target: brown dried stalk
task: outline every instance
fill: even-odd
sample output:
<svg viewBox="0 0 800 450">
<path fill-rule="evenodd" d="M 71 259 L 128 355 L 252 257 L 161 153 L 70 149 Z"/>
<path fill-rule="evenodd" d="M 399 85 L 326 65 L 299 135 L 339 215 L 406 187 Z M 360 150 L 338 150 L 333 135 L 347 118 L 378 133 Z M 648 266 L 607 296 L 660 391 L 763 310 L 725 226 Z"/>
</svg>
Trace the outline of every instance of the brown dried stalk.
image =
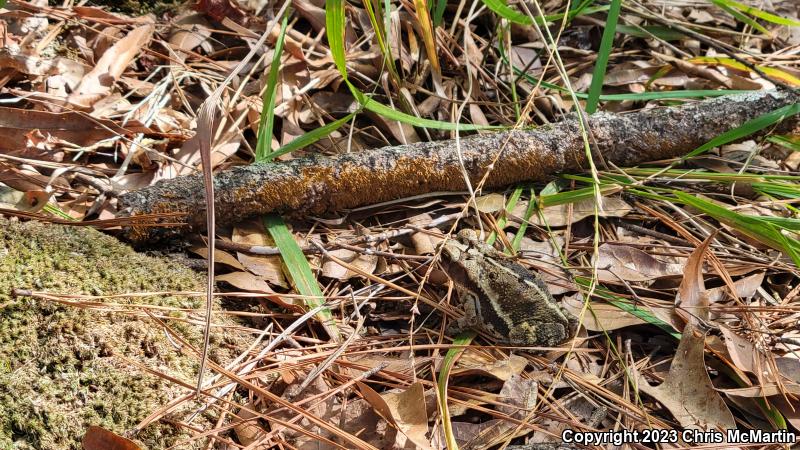
<svg viewBox="0 0 800 450">
<path fill-rule="evenodd" d="M 364 152 L 305 158 L 285 162 L 238 167 L 215 174 L 217 221 L 224 225 L 232 224 L 251 216 L 272 212 L 294 215 L 319 214 L 436 191 L 461 191 L 465 189 L 464 169 L 474 185 L 489 171 L 484 187 L 497 187 L 527 180 L 540 181 L 551 179 L 556 173 L 587 170 L 587 160 L 577 121 L 573 118 L 546 127 L 513 130 L 463 138 L 459 150 L 453 140 L 384 147 Z M 589 118 L 593 152 L 602 155 L 602 160 L 620 166 L 633 166 L 644 162 L 677 157 L 750 120 L 784 106 L 796 103 L 800 95 L 794 92 L 772 90 L 733 95 L 675 107 L 650 109 L 628 114 L 596 113 Z M 201 174 L 164 181 L 153 186 L 119 196 L 124 214 L 131 215 L 179 212 L 185 214 L 189 227 L 164 229 L 136 226 L 126 228 L 126 236 L 135 241 L 164 237 L 204 227 L 206 211 Z M 795 126 L 796 118 L 783 122 L 782 127 Z M 464 167 L 459 164 L 458 151 L 463 155 Z"/>
</svg>

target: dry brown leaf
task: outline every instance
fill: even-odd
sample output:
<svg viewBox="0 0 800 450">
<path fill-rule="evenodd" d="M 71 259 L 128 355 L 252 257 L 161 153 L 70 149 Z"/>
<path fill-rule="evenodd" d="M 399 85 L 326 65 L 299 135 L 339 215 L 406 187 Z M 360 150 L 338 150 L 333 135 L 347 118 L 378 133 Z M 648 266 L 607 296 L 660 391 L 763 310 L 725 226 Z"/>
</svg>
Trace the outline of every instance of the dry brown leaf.
<svg viewBox="0 0 800 450">
<path fill-rule="evenodd" d="M 781 375 L 787 379 L 799 384 L 800 384 L 800 360 L 795 357 L 784 356 L 784 357 L 775 358 L 775 363 Z"/>
<path fill-rule="evenodd" d="M 479 449 L 488 448 L 505 440 L 508 432 L 518 427 L 512 422 L 499 419 L 495 419 L 478 424 L 463 422 L 452 422 L 453 431 L 460 448 L 469 449 Z M 498 411 L 515 418 L 520 419 L 524 418 L 535 406 L 537 397 L 537 382 L 515 375 L 505 382 L 498 396 L 503 405 L 497 407 Z M 529 433 L 531 430 L 524 428 L 520 429 L 522 435 Z"/>
<path fill-rule="evenodd" d="M 143 46 L 148 43 L 155 28 L 152 24 L 145 24 L 134 29 L 108 49 L 98 61 L 93 69 L 83 77 L 77 89 L 68 97 L 68 101 L 75 106 L 83 108 L 89 108 L 111 92 L 112 86 L 138 53 Z"/>
<path fill-rule="evenodd" d="M 536 225 L 543 226 L 546 224 L 552 227 L 559 227 L 567 225 L 569 223 L 574 223 L 583 219 L 594 215 L 595 209 L 594 199 L 584 199 L 571 204 L 567 204 L 545 207 L 541 214 L 544 218 L 544 221 L 538 213 L 534 213 L 530 218 L 530 222 Z M 602 208 L 599 212 L 600 217 L 624 217 L 632 210 L 631 206 L 617 196 L 602 197 Z M 528 206 L 528 202 L 520 202 L 517 203 L 511 214 L 513 217 L 520 218 L 525 216 L 525 212 Z"/>
<path fill-rule="evenodd" d="M 243 445 L 248 446 L 254 443 L 259 442 L 266 436 L 266 432 L 263 427 L 259 425 L 258 420 L 253 418 L 258 416 L 248 409 L 241 409 L 237 415 L 243 422 L 237 423 L 234 427 L 234 431 L 239 440 Z M 265 444 L 259 444 L 250 448 L 253 450 L 267 450 L 272 446 Z M 254 407 L 251 402 L 246 405 L 250 409 Z"/>
<path fill-rule="evenodd" d="M 214 253 L 215 262 L 226 265 L 230 267 L 242 271 L 246 270 L 243 265 L 231 254 L 221 250 L 216 249 Z M 207 254 L 207 246 L 194 245 L 196 246 L 190 246 L 189 251 L 205 258 Z"/>
<path fill-rule="evenodd" d="M 645 324 L 647 322 L 615 306 L 597 301 L 591 302 L 591 310 L 587 310 L 583 317 L 582 324 L 587 330 L 594 331 L 610 331 L 630 326 Z M 581 312 L 583 308 L 583 300 L 581 295 L 577 294 L 576 295 L 566 296 L 562 298 L 562 305 L 576 317 L 580 317 Z"/>
<path fill-rule="evenodd" d="M 169 39 L 169 45 L 175 52 L 179 61 L 184 61 L 191 52 L 196 48 L 203 45 L 210 53 L 211 47 L 205 44 L 211 35 L 211 25 L 202 14 L 187 11 L 173 21 L 173 27 Z"/>
<path fill-rule="evenodd" d="M 3 107 L 0 107 L 0 150 L 9 155 L 39 159 L 60 161 L 62 157 L 55 157 L 56 153 L 45 144 L 36 141 L 36 135 L 40 135 L 44 139 L 55 139 L 54 144 L 63 142 L 81 146 L 90 146 L 102 140 L 118 135 L 127 135 L 134 131 L 148 133 L 150 129 L 143 127 L 128 127 L 124 129 L 118 126 L 113 121 L 97 119 L 80 112 L 50 113 L 50 112 Z"/>
<path fill-rule="evenodd" d="M 735 428 L 736 424 L 730 411 L 710 380 L 704 361 L 705 335 L 699 328 L 699 324 L 708 319 L 708 303 L 705 293 L 702 269 L 705 255 L 714 236 L 712 235 L 694 250 L 687 261 L 685 275 L 680 287 L 681 305 L 693 313 L 686 318 L 687 322 L 668 374 L 660 386 L 651 386 L 643 377 L 639 376 L 639 389 L 655 398 L 671 412 L 683 428 L 707 430 Z"/>
<path fill-rule="evenodd" d="M 101 427 L 97 426 L 90 426 L 82 440 L 82 445 L 85 450 L 142 450 L 139 446 L 132 441 L 116 434 Z"/>
<path fill-rule="evenodd" d="M 412 361 L 409 357 L 399 357 L 388 355 L 375 356 L 368 354 L 361 357 L 355 356 L 350 357 L 352 363 L 364 366 L 368 370 L 379 365 L 385 365 L 383 372 L 393 372 L 401 374 L 410 374 L 413 368 Z"/>
<path fill-rule="evenodd" d="M 280 256 L 269 256 L 251 255 L 237 251 L 236 255 L 239 262 L 249 271 L 276 286 L 284 288 L 288 288 L 288 284 L 286 280 L 282 269 Z M 231 240 L 236 243 L 254 246 L 274 246 L 274 241 L 267 235 L 266 230 L 263 225 L 259 220 L 250 220 L 239 224 L 233 228 Z"/>
<path fill-rule="evenodd" d="M 752 386 L 743 388 L 719 389 L 719 392 L 729 395 L 752 398 L 761 398 L 780 395 L 784 393 L 795 395 L 800 395 L 800 384 L 786 382 L 778 384 L 778 383 L 771 382 L 758 386 Z"/>
<path fill-rule="evenodd" d="M 240 290 L 245 291 L 263 293 L 275 293 L 267 282 L 250 272 L 238 271 L 215 276 L 215 281 L 223 281 L 228 283 Z"/>
<path fill-rule="evenodd" d="M 411 234 L 410 239 L 414 248 L 415 254 L 420 255 L 430 255 L 434 254 L 437 244 L 442 241 L 429 233 L 418 231 Z M 408 221 L 409 225 L 420 227 L 424 227 L 433 220 L 429 213 L 425 213 L 409 216 Z"/>
<path fill-rule="evenodd" d="M 238 3 L 232 0 L 199 0 L 194 6 L 195 10 L 206 14 L 214 20 L 220 22 L 226 19 L 232 20 L 241 25 L 247 25 L 249 21 L 249 15 L 242 9 Z"/>
<path fill-rule="evenodd" d="M 657 386 L 650 385 L 643 376 L 639 375 L 638 384 L 641 391 L 653 397 L 669 410 L 683 428 L 707 430 L 718 429 L 735 429 L 736 425 L 734 418 L 724 401 L 714 387 L 707 373 L 704 358 L 704 335 L 691 320 L 684 328 L 682 337 L 669 371 L 663 383 Z"/>
<path fill-rule="evenodd" d="M 432 449 L 428 441 L 426 436 L 428 432 L 428 421 L 424 391 L 424 385 L 420 382 L 416 382 L 406 389 L 399 392 L 390 392 L 380 395 L 391 414 L 391 420 L 408 439 L 421 449 Z M 402 442 L 398 442 L 400 448 L 406 447 Z"/>
<path fill-rule="evenodd" d="M 491 194 L 482 195 L 475 198 L 475 203 L 479 211 L 485 213 L 494 213 L 503 210 L 505 207 L 505 196 L 498 193 L 489 193 Z"/>
<path fill-rule="evenodd" d="M 373 273 L 377 266 L 378 256 L 357 252 L 347 249 L 337 249 L 328 253 L 358 268 L 367 273 Z M 351 270 L 340 265 L 334 261 L 328 258 L 323 258 L 321 274 L 323 276 L 344 281 L 354 277 L 361 276 L 359 272 Z"/>
<path fill-rule="evenodd" d="M 498 359 L 484 353 L 468 349 L 459 357 L 456 367 L 452 369 L 451 376 L 482 375 L 488 375 L 504 381 L 508 380 L 512 377 L 521 373 L 527 365 L 527 359 L 518 355 L 511 355 Z"/>
<path fill-rule="evenodd" d="M 597 254 L 598 280 L 606 282 L 618 283 L 622 280 L 632 282 L 648 282 L 663 277 L 679 275 L 683 273 L 683 265 L 679 264 L 662 262 L 645 252 L 634 247 L 606 243 L 601 245 Z"/>
<path fill-rule="evenodd" d="M 736 333 L 725 325 L 720 325 L 720 331 L 724 339 L 724 343 L 731 360 L 738 369 L 755 374 L 760 380 L 767 381 L 774 381 L 779 378 L 779 374 L 775 374 L 763 350 L 757 347 L 747 338 Z"/>
<path fill-rule="evenodd" d="M 703 276 L 703 264 L 710 245 L 716 235 L 712 233 L 694 250 L 687 260 L 684 271 L 684 276 L 679 288 L 678 298 L 676 300 L 675 313 L 685 321 L 698 323 L 707 321 L 709 318 L 709 302 L 705 287 Z M 672 324 L 678 327 L 679 324 Z"/>
<path fill-rule="evenodd" d="M 747 299 L 751 298 L 756 294 L 757 290 L 762 284 L 766 273 L 762 271 L 758 273 L 747 276 L 738 280 L 734 281 L 733 285 L 737 296 L 742 299 Z M 706 293 L 710 304 L 717 303 L 729 295 L 729 289 L 725 286 L 721 286 L 716 288 L 708 289 Z M 712 310 L 712 316 L 714 313 Z"/>
</svg>

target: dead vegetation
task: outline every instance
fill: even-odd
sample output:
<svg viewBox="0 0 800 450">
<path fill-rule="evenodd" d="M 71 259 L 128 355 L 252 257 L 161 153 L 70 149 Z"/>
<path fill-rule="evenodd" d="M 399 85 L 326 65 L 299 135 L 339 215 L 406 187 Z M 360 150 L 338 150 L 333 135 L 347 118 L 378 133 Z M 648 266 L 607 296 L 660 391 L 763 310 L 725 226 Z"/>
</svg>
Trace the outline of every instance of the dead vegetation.
<svg viewBox="0 0 800 450">
<path fill-rule="evenodd" d="M 248 338 L 242 357 L 227 363 L 211 352 L 200 398 L 195 394 L 196 374 L 174 373 L 118 355 L 118 368 L 172 386 L 170 398 L 130 421 L 98 423 L 147 447 L 240 449 L 293 448 L 508 448 L 512 445 L 560 442 L 563 431 L 640 430 L 726 429 L 800 432 L 799 275 L 800 142 L 796 131 L 779 128 L 799 110 L 792 102 L 718 134 L 680 157 L 661 157 L 634 167 L 617 165 L 592 150 L 597 135 L 578 134 L 588 154 L 586 170 L 560 174 L 549 184 L 518 183 L 503 190 L 483 189 L 486 177 L 470 180 L 464 192 L 431 192 L 370 206 L 283 219 L 275 214 L 217 228 L 216 282 L 226 301 L 214 309 L 213 324 L 220 327 L 229 313 L 243 317 Z M 800 13 L 796 2 L 623 2 L 614 27 L 618 2 L 397 2 L 295 0 L 286 3 L 201 0 L 149 15 L 132 16 L 85 4 L 12 1 L 0 11 L 0 205 L 5 216 L 104 228 L 110 233 L 157 220 L 181 225 L 182 215 L 122 217 L 120 196 L 200 170 L 201 144 L 210 143 L 212 167 L 216 173 L 255 162 L 275 164 L 316 155 L 356 154 L 382 146 L 454 139 L 499 128 L 547 126 L 569 116 L 581 120 L 597 109 L 622 114 L 692 102 L 744 90 L 790 89 L 800 87 Z M 447 334 L 447 324 L 461 316 L 450 280 L 438 267 L 437 244 L 453 231 L 468 227 L 485 231 L 485 238 L 543 277 L 554 297 L 583 322 L 579 332 L 558 348 L 507 348 L 480 336 Z M 57 302 L 47 307 L 66 315 L 75 291 L 37 287 L 25 261 L 15 264 L 22 296 L 0 291 L 0 322 L 5 323 L 24 301 Z M 15 425 L 0 421 L 0 443 L 28 448 L 80 448 L 81 434 L 48 446 Z M 170 332 L 180 318 L 166 315 L 151 321 L 175 351 L 199 361 L 203 343 Z M 189 264 L 203 267 L 207 237 L 196 234 L 145 250 L 196 255 Z M 43 366 L 43 360 L 0 352 L 0 383 Z M 90 290 L 81 294 L 82 306 L 113 317 L 116 298 Z M 154 286 L 127 291 L 127 309 L 142 310 Z M 183 436 L 168 444 L 148 436 L 154 425 L 172 427 Z M 93 428 L 83 447 L 108 449 L 108 436 Z M 703 442 L 647 443 L 640 440 L 627 448 L 677 448 Z M 217 115 L 213 127 L 197 113 L 210 95 Z M 38 396 L 27 387 L 14 394 L 34 405 Z M 485 148 L 486 154 L 503 159 L 501 148 Z M 119 265 L 135 264 L 138 259 L 120 257 Z"/>
</svg>

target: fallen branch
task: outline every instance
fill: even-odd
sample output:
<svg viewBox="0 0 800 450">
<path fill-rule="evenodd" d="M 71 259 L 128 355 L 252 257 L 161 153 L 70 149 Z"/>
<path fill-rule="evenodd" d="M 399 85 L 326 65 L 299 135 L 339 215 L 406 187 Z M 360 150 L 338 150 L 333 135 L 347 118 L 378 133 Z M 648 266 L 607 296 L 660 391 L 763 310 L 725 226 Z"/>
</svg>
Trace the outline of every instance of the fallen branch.
<svg viewBox="0 0 800 450">
<path fill-rule="evenodd" d="M 243 166 L 220 172 L 215 177 L 217 222 L 223 225 L 232 224 L 251 216 L 274 212 L 294 215 L 319 214 L 436 191 L 461 191 L 465 189 L 464 169 L 474 185 L 490 170 L 484 187 L 498 187 L 526 180 L 545 181 L 562 172 L 586 170 L 587 160 L 577 122 L 574 118 L 548 126 L 530 130 L 521 129 L 462 138 L 459 146 L 465 166 L 460 165 L 455 141 L 451 140 L 385 147 L 363 152 L 305 158 L 278 163 Z M 676 157 L 694 149 L 723 133 L 759 116 L 797 102 L 798 93 L 783 91 L 757 91 L 674 107 L 650 109 L 624 115 L 605 113 L 594 114 L 589 119 L 593 151 L 602 155 L 602 160 L 621 166 L 633 166 L 644 162 Z M 132 226 L 126 229 L 126 236 L 135 241 L 164 237 L 204 227 L 206 210 L 203 194 L 203 177 L 199 174 L 159 182 L 153 186 L 124 194 L 118 198 L 124 215 L 135 216 L 144 214 L 183 213 L 190 227 L 170 228 Z M 795 118 L 783 123 L 784 127 L 796 124 Z"/>
</svg>

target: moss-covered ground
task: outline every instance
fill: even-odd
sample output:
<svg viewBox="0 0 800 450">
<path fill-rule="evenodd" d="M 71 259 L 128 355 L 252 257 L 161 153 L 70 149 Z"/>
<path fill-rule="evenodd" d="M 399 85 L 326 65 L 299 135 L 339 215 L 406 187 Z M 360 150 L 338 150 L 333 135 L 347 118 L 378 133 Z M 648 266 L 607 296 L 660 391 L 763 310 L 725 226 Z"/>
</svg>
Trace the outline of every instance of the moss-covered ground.
<svg viewBox="0 0 800 450">
<path fill-rule="evenodd" d="M 99 425 L 121 434 L 130 430 L 149 414 L 172 399 L 187 392 L 128 364 L 120 356 L 137 361 L 153 369 L 192 383 L 196 377 L 197 361 L 195 357 L 183 356 L 167 338 L 164 329 L 150 318 L 60 305 L 46 300 L 11 295 L 13 288 L 59 293 L 103 295 L 138 292 L 203 290 L 203 277 L 184 267 L 170 261 L 138 254 L 113 238 L 91 229 L 9 221 L 0 217 L 0 449 L 79 449 L 81 437 L 89 425 Z M 180 431 L 167 424 L 155 424 L 133 437 L 150 449 L 166 448 L 175 441 Z M 183 308 L 199 308 L 203 299 L 176 296 L 138 298 L 134 301 Z M 202 329 L 172 319 L 169 324 L 195 345 L 200 345 Z M 214 348 L 235 348 L 231 336 L 216 335 Z M 212 358 L 225 361 L 230 355 L 217 353 Z"/>
</svg>

